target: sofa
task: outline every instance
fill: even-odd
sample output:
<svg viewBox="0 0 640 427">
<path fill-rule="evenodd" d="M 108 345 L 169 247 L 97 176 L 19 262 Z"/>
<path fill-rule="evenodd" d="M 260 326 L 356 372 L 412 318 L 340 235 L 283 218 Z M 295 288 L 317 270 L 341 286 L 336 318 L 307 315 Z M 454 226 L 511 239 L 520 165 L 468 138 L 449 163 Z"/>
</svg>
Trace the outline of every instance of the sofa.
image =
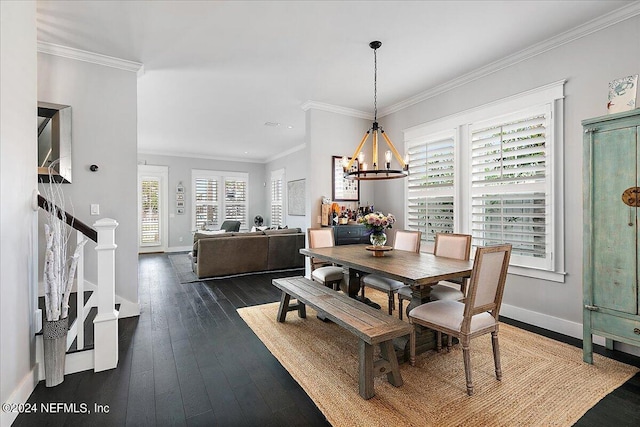
<svg viewBox="0 0 640 427">
<path fill-rule="evenodd" d="M 192 269 L 199 279 L 257 272 L 299 268 L 305 268 L 304 256 L 300 254 L 299 250 L 305 247 L 305 234 L 298 228 L 270 230 L 251 232 L 230 232 L 211 234 L 195 232 L 192 256 Z"/>
</svg>

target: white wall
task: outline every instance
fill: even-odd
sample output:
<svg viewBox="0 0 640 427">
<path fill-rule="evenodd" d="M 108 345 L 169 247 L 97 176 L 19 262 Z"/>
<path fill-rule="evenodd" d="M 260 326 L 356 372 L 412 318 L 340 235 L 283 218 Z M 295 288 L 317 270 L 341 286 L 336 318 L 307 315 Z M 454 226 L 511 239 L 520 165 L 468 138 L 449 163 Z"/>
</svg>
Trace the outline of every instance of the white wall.
<svg viewBox="0 0 640 427">
<path fill-rule="evenodd" d="M 402 130 L 556 81 L 565 79 L 564 142 L 565 248 L 566 283 L 558 283 L 512 275 L 509 276 L 505 293 L 503 314 L 581 338 L 582 308 L 582 134 L 581 120 L 606 114 L 608 83 L 614 79 L 640 72 L 640 17 L 636 16 L 620 23 L 571 42 L 436 96 L 386 117 L 381 120 L 393 140 L 403 147 Z M 403 210 L 403 183 L 390 182 L 385 187 L 376 187 L 376 202 L 399 213 Z"/>
<path fill-rule="evenodd" d="M 332 156 L 351 156 L 365 133 L 371 125 L 371 121 L 316 109 L 309 109 L 306 113 L 306 158 L 304 163 L 308 169 L 307 176 L 306 191 L 308 204 L 306 211 L 310 213 L 309 226 L 314 227 L 320 227 L 320 222 L 316 221 L 321 212 L 321 204 L 322 196 L 332 198 Z M 360 201 L 362 205 L 373 204 L 378 208 L 374 194 L 375 182 L 360 181 Z M 371 143 L 371 138 L 367 144 L 369 151 L 365 150 L 367 157 L 371 159 L 370 149 Z"/>
<path fill-rule="evenodd" d="M 169 251 L 191 248 L 193 240 L 192 229 L 192 215 L 191 202 L 192 198 L 191 169 L 197 169 L 219 171 L 245 172 L 249 174 L 249 194 L 248 227 L 252 226 L 255 215 L 267 216 L 269 211 L 268 206 L 265 201 L 266 188 L 270 177 L 265 175 L 265 165 L 261 163 L 238 162 L 200 158 L 178 157 L 139 153 L 138 162 L 142 164 L 168 166 L 169 172 L 169 214 L 174 216 L 169 218 Z M 175 198 L 175 188 L 181 182 L 185 189 L 185 214 L 176 215 Z"/>
<path fill-rule="evenodd" d="M 90 226 L 98 219 L 107 217 L 115 219 L 120 224 L 116 230 L 116 295 L 136 304 L 138 300 L 137 243 L 137 78 L 135 73 L 105 66 L 39 53 L 38 58 L 38 100 L 72 106 L 72 155 L 73 183 L 63 185 L 64 194 L 72 203 L 74 216 Z M 91 243 L 85 247 L 86 263 L 85 273 L 87 280 L 96 283 L 96 263 L 95 244 Z M 100 204 L 100 216 L 90 216 L 90 204 Z M 91 164 L 99 165 L 99 170 L 93 173 L 88 169 Z M 69 211 L 72 205 L 66 204 Z"/>
<path fill-rule="evenodd" d="M 37 280 L 32 273 L 35 260 L 31 257 L 35 230 L 35 214 L 31 206 L 32 194 L 37 182 L 36 164 L 37 160 L 37 96 L 36 92 L 37 74 L 36 51 L 36 2 L 1 2 L 0 3 L 0 239 L 0 344 L 0 402 L 23 403 L 38 382 L 35 373 L 35 347 L 34 312 L 36 308 Z M 0 416 L 0 425 L 9 426 L 18 414 L 1 411 Z"/>
<path fill-rule="evenodd" d="M 265 224 L 270 224 L 270 215 L 271 191 L 269 184 L 272 172 L 280 169 L 284 169 L 285 173 L 283 189 L 284 209 L 284 224 L 290 228 L 299 228 L 304 231 L 309 225 L 309 216 L 307 211 L 305 216 L 300 216 L 288 215 L 287 196 L 287 182 L 302 179 L 306 180 L 309 167 L 306 161 L 307 154 L 306 153 L 307 149 L 305 145 L 304 148 L 269 162 L 265 166 L 265 178 L 267 181 L 267 185 L 265 193 L 265 215 L 262 216 L 265 218 Z"/>
</svg>

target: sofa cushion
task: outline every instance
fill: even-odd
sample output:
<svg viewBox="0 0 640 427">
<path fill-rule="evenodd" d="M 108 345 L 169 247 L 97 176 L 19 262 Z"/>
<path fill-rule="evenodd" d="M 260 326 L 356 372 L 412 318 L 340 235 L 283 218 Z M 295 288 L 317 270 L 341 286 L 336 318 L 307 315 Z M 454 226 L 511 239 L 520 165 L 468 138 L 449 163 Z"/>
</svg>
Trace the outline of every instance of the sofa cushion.
<svg viewBox="0 0 640 427">
<path fill-rule="evenodd" d="M 238 236 L 212 239 L 201 239 L 198 243 L 198 261 L 196 265 L 196 273 L 199 278 L 229 275 L 267 270 L 268 238 L 265 236 Z"/>
<path fill-rule="evenodd" d="M 246 236 L 244 237 L 251 236 L 263 236 L 264 234 L 264 232 L 260 231 L 256 231 L 254 232 L 238 232 L 228 233 L 228 235 L 236 237 L 241 237 Z"/>
<path fill-rule="evenodd" d="M 301 232 L 299 228 L 293 228 L 289 229 L 264 230 L 264 234 L 269 235 L 291 234 L 295 234 Z"/>
<path fill-rule="evenodd" d="M 268 252 L 267 261 L 269 270 L 285 269 L 292 268 L 301 268 L 305 266 L 304 257 L 300 252 L 300 249 L 305 247 L 305 236 L 303 233 L 287 234 L 282 233 L 278 234 L 276 233 L 265 236 L 268 238 Z M 286 231 L 284 230 L 276 230 L 279 231 Z"/>
</svg>

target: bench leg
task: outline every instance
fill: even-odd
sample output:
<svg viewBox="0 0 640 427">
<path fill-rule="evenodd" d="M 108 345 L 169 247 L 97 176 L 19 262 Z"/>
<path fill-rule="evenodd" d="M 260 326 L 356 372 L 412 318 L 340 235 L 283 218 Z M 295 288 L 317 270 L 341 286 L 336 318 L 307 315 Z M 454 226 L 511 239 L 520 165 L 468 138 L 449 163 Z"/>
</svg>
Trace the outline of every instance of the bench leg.
<svg viewBox="0 0 640 427">
<path fill-rule="evenodd" d="M 306 318 L 306 305 L 298 301 L 297 306 L 298 304 L 297 310 L 298 308 L 298 317 L 302 318 Z"/>
<path fill-rule="evenodd" d="M 380 344 L 381 352 L 381 357 L 389 363 L 389 371 L 387 374 L 387 378 L 388 382 L 397 387 L 401 386 L 403 382 L 400 372 L 398 363 L 392 340 L 388 340 Z"/>
<path fill-rule="evenodd" d="M 286 319 L 286 315 L 288 311 L 290 299 L 290 295 L 283 291 L 281 297 L 280 303 L 277 316 L 277 321 L 283 323 Z"/>
<path fill-rule="evenodd" d="M 290 311 L 297 310 L 299 318 L 306 318 L 306 305 L 299 301 L 295 304 L 291 305 L 290 302 L 291 296 L 283 291 L 281 298 L 280 305 L 278 310 L 277 319 L 278 322 L 285 322 L 287 312 Z"/>
<path fill-rule="evenodd" d="M 359 393 L 362 398 L 369 399 L 375 395 L 374 388 L 374 374 L 373 351 L 373 346 L 361 340 L 359 342 Z"/>
</svg>

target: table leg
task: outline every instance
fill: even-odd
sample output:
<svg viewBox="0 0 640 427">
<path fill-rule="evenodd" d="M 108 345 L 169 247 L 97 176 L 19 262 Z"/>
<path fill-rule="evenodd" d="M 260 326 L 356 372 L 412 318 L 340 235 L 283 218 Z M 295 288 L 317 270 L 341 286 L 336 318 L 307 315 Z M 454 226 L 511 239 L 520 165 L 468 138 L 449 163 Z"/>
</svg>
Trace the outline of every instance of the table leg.
<svg viewBox="0 0 640 427">
<path fill-rule="evenodd" d="M 366 274 L 361 271 L 344 267 L 344 280 L 341 284 L 341 290 L 346 293 L 352 298 L 356 299 L 374 308 L 378 309 L 382 308 L 378 304 L 365 297 L 365 298 L 358 295 L 361 288 L 361 278 Z"/>
<path fill-rule="evenodd" d="M 415 325 L 415 338 L 416 354 L 420 354 L 426 351 L 431 350 L 436 348 L 436 333 L 432 330 L 419 325 Z M 412 289 L 412 298 L 406 309 L 407 318 L 409 313 L 412 309 L 430 301 L 431 286 L 425 285 Z M 394 339 L 394 344 L 399 360 L 408 361 L 411 353 L 410 348 L 410 341 L 409 336 Z"/>
<path fill-rule="evenodd" d="M 356 298 L 360 289 L 361 285 L 360 280 L 362 273 L 354 269 L 348 268 L 343 268 L 344 274 L 344 281 L 340 285 L 342 291 L 347 294 L 352 298 Z"/>
</svg>

